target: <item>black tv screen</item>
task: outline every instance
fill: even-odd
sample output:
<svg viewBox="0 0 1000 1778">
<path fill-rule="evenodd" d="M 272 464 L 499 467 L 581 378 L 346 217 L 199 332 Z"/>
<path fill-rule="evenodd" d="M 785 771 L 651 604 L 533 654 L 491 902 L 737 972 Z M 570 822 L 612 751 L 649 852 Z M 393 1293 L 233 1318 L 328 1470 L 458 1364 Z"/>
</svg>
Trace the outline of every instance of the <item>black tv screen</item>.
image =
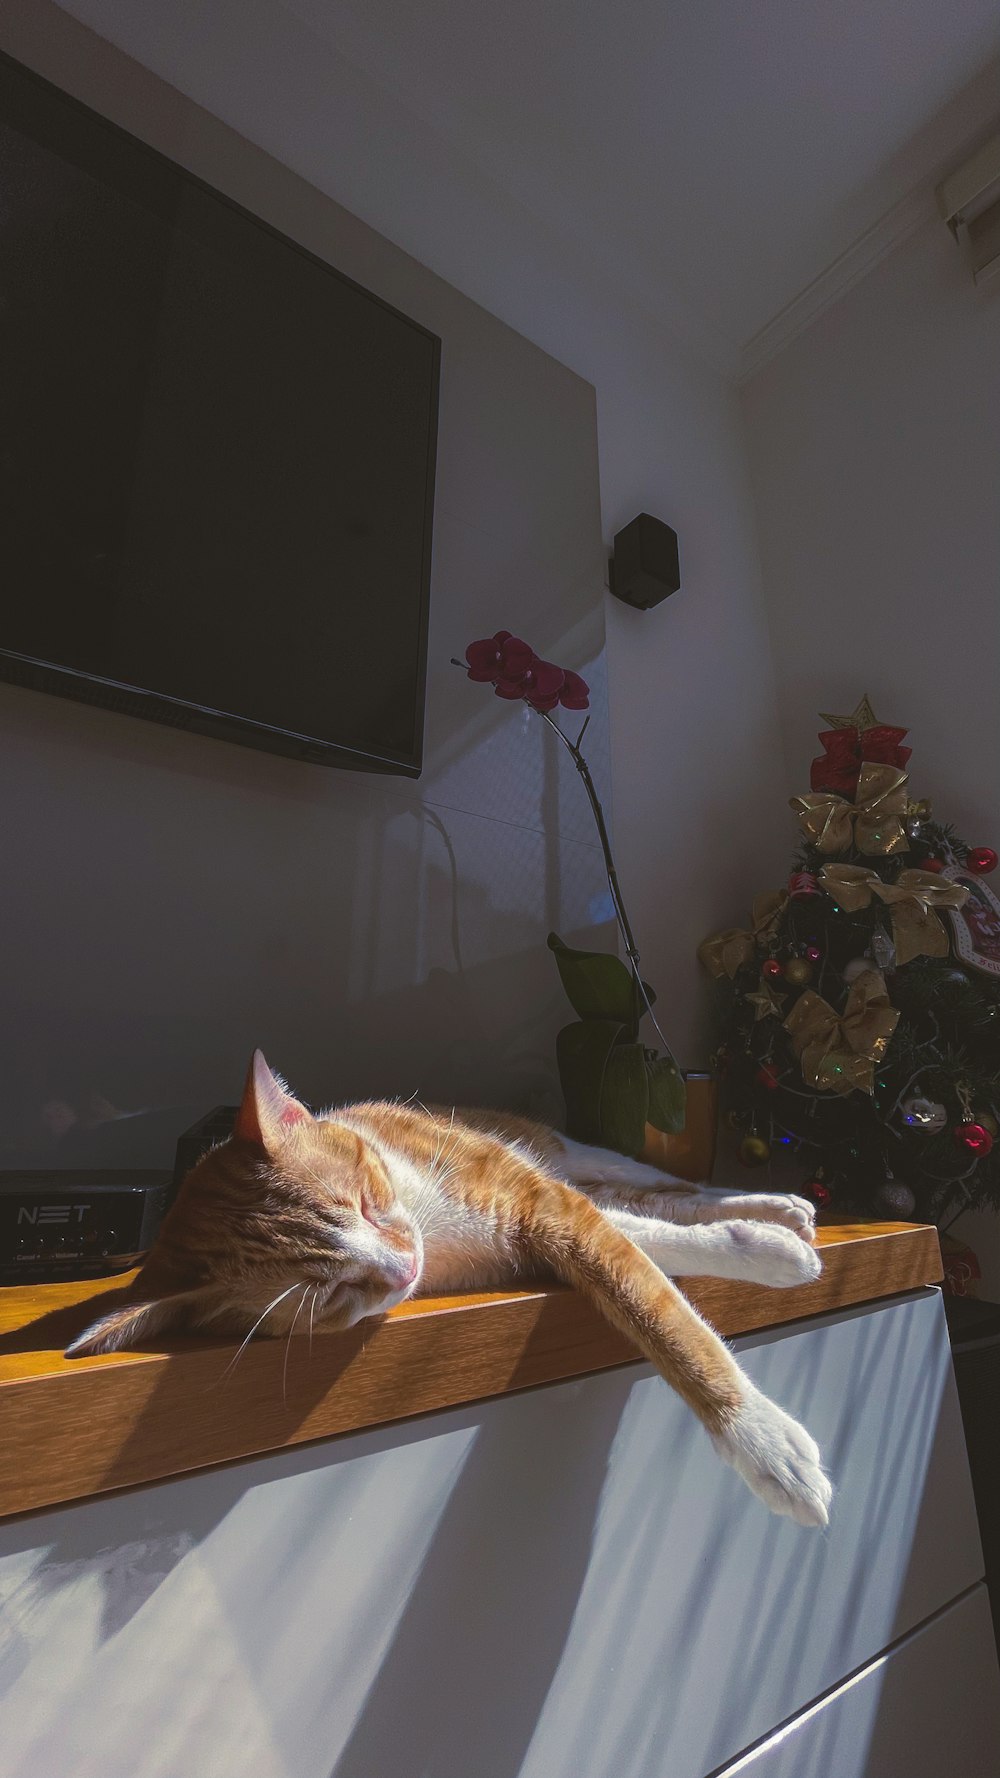
<svg viewBox="0 0 1000 1778">
<path fill-rule="evenodd" d="M 440 341 L 429 332 L 175 165 L 4 56 L 0 59 L 0 674 L 7 679 L 309 759 L 414 775 L 420 770 Z"/>
</svg>

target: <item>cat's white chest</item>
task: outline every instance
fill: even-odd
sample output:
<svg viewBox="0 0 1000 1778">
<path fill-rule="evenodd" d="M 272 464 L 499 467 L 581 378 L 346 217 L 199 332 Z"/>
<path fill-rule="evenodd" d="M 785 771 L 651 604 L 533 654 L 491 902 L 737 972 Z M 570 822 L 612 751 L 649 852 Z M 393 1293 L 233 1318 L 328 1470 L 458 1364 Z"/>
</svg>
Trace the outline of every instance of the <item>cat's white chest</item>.
<svg viewBox="0 0 1000 1778">
<path fill-rule="evenodd" d="M 429 1207 L 425 1197 L 415 1217 L 421 1228 L 424 1241 L 424 1261 L 419 1288 L 421 1295 L 443 1290 L 498 1286 L 513 1281 L 515 1268 L 510 1241 L 499 1231 L 495 1219 L 442 1196 L 438 1205 Z"/>
</svg>

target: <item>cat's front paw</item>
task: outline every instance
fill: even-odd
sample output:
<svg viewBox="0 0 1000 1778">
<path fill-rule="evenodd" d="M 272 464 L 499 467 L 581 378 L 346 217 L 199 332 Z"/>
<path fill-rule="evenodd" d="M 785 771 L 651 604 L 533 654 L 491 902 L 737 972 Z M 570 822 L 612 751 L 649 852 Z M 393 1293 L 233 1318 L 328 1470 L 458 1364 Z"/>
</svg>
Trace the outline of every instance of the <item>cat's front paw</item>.
<svg viewBox="0 0 1000 1778">
<path fill-rule="evenodd" d="M 712 1436 L 715 1448 L 770 1510 L 808 1527 L 827 1526 L 833 1487 L 823 1470 L 818 1446 L 803 1427 L 745 1379 L 743 1402 L 727 1429 Z"/>
<path fill-rule="evenodd" d="M 771 1221 L 791 1230 L 809 1243 L 814 1242 L 816 1212 L 814 1204 L 793 1194 L 754 1194 L 754 1214 L 762 1220 Z"/>
<path fill-rule="evenodd" d="M 822 1263 L 819 1253 L 787 1228 L 770 1223 L 750 1222 L 743 1221 L 727 1225 L 733 1249 L 738 1256 L 739 1269 L 734 1275 L 779 1288 L 787 1288 L 812 1282 L 821 1274 Z"/>
</svg>

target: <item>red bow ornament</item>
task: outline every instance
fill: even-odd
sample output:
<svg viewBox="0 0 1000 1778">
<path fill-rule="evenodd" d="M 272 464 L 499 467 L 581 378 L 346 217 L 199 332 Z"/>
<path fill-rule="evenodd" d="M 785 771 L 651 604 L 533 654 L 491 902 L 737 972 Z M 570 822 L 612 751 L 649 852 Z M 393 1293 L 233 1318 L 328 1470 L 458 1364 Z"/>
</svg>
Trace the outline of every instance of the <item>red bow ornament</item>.
<svg viewBox="0 0 1000 1778">
<path fill-rule="evenodd" d="M 846 796 L 854 796 L 862 764 L 871 763 L 890 765 L 902 770 L 910 758 L 912 750 L 901 745 L 907 729 L 886 725 L 876 725 L 865 729 L 842 727 L 822 732 L 818 737 L 825 750 L 823 755 L 814 759 L 811 766 L 810 782 L 812 791 L 828 790 Z"/>
</svg>

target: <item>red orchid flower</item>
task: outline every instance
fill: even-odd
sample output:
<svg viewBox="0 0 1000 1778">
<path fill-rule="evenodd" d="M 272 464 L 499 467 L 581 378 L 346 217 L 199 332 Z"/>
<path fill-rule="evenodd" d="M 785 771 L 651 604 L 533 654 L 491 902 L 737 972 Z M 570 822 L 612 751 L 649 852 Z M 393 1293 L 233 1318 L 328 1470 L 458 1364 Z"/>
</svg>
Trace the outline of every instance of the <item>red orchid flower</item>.
<svg viewBox="0 0 1000 1778">
<path fill-rule="evenodd" d="M 565 708 L 573 710 L 585 710 L 589 708 L 589 687 L 580 675 L 570 670 L 566 670 L 562 687 L 559 696 L 559 702 Z"/>
<path fill-rule="evenodd" d="M 565 672 L 553 663 L 540 660 L 536 658 L 522 680 L 522 694 L 526 702 L 538 712 L 552 710 L 559 702 L 565 679 Z"/>
<path fill-rule="evenodd" d="M 501 681 L 517 684 L 535 661 L 534 651 L 525 643 L 502 629 L 491 638 L 471 643 L 466 650 L 469 677 L 478 682 L 496 684 Z"/>
<path fill-rule="evenodd" d="M 499 631 L 492 637 L 471 643 L 465 651 L 469 677 L 476 682 L 493 684 L 496 695 L 509 701 L 523 701 L 540 713 L 547 713 L 560 704 L 571 710 L 589 709 L 589 688 L 580 675 L 539 658 L 527 644 L 507 631 Z"/>
</svg>

